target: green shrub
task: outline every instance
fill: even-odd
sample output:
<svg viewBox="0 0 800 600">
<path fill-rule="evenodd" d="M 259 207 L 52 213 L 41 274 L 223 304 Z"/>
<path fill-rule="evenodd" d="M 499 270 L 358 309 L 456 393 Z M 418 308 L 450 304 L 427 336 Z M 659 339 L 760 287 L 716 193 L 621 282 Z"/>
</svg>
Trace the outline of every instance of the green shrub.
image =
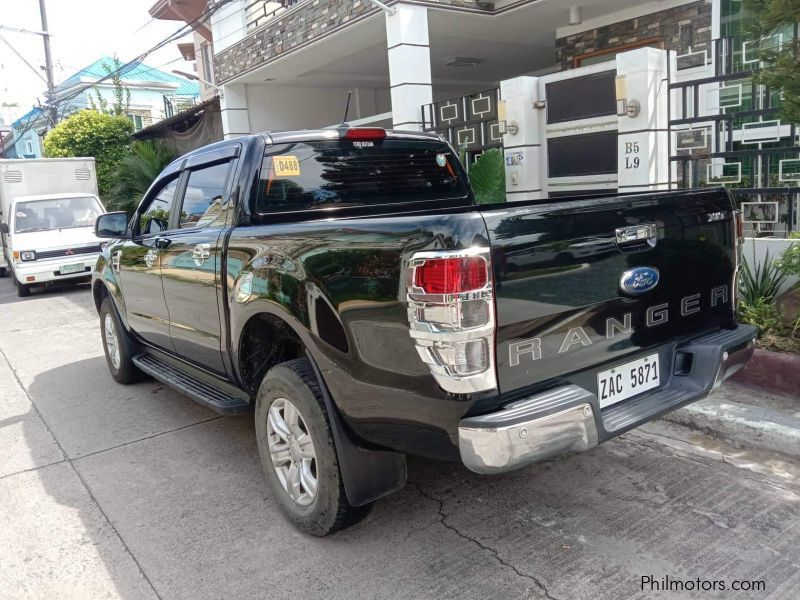
<svg viewBox="0 0 800 600">
<path fill-rule="evenodd" d="M 45 155 L 49 157 L 95 157 L 98 184 L 100 195 L 105 199 L 111 191 L 114 173 L 119 162 L 128 154 L 131 143 L 131 136 L 134 130 L 132 122 L 126 116 L 114 116 L 91 110 L 84 110 L 69 117 L 54 127 L 47 135 L 44 141 Z"/>
<path fill-rule="evenodd" d="M 173 161 L 176 155 L 174 151 L 159 141 L 134 141 L 130 153 L 119 162 L 113 177 L 112 198 L 107 202 L 109 210 L 122 210 L 131 215 L 137 206 L 142 197 L 152 183 L 165 167 Z"/>
<path fill-rule="evenodd" d="M 785 250 L 781 256 L 775 263 L 776 268 L 785 275 L 790 276 L 796 276 L 800 277 L 800 243 L 794 243 Z M 790 239 L 800 239 L 800 233 L 794 232 L 789 235 Z"/>
<path fill-rule="evenodd" d="M 782 335 L 787 332 L 780 315 L 774 304 L 766 301 L 759 297 L 754 303 L 750 304 L 744 301 L 739 304 L 739 321 L 750 324 L 758 328 L 760 336 L 768 334 Z"/>
<path fill-rule="evenodd" d="M 505 179 L 505 164 L 502 151 L 496 148 L 485 151 L 470 167 L 468 174 L 475 199 L 478 204 L 485 204 L 505 202 L 506 198 Z"/>
</svg>

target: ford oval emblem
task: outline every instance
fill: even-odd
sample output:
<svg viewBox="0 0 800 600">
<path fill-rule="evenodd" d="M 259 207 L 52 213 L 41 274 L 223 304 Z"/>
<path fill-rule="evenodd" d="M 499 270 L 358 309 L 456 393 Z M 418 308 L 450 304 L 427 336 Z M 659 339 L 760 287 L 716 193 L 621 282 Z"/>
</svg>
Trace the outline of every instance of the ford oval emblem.
<svg viewBox="0 0 800 600">
<path fill-rule="evenodd" d="M 658 285 L 660 277 L 658 269 L 651 267 L 635 267 L 623 273 L 620 280 L 620 286 L 623 291 L 632 294 L 642 294 L 653 289 Z"/>
</svg>

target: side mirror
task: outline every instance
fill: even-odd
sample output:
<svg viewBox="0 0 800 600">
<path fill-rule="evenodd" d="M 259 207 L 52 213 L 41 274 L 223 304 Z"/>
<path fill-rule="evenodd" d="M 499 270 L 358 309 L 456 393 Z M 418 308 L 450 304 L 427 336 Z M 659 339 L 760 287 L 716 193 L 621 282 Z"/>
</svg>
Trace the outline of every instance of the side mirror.
<svg viewBox="0 0 800 600">
<path fill-rule="evenodd" d="M 100 238 L 111 239 L 120 239 L 126 237 L 128 226 L 128 217 L 126 212 L 113 212 L 100 215 L 96 220 L 95 227 L 95 235 Z"/>
<path fill-rule="evenodd" d="M 10 231 L 7 223 L 0 223 L 0 234 L 9 234 Z"/>
</svg>

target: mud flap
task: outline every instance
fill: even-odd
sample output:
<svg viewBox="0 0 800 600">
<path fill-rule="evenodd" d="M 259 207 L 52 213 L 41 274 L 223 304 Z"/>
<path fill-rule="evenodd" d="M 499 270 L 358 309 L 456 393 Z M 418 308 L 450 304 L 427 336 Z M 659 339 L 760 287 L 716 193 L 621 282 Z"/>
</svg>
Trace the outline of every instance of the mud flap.
<svg viewBox="0 0 800 600">
<path fill-rule="evenodd" d="M 345 489 L 349 503 L 354 506 L 363 506 L 403 488 L 407 479 L 406 459 L 404 454 L 392 451 L 368 449 L 358 445 L 340 415 L 332 399 L 319 369 L 310 353 L 305 352 L 319 383 L 328 414 Z"/>
</svg>

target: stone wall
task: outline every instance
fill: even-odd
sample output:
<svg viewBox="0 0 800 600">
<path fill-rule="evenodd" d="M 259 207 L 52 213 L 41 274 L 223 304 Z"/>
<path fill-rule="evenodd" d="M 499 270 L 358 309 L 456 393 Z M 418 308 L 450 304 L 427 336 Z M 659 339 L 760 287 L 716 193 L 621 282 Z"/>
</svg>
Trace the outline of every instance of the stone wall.
<svg viewBox="0 0 800 600">
<path fill-rule="evenodd" d="M 710 0 L 702 0 L 696 2 L 575 34 L 556 40 L 557 59 L 563 69 L 570 69 L 576 67 L 576 59 L 584 55 L 603 50 L 621 48 L 655 38 L 661 41 L 664 49 L 686 51 L 690 47 L 697 49 L 711 41 L 712 7 Z"/>
<path fill-rule="evenodd" d="M 221 52 L 215 56 L 215 74 L 217 83 L 223 83 L 249 70 L 332 33 L 367 16 L 377 13 L 382 10 L 365 0 L 308 0 L 289 9 L 250 34 L 246 38 Z M 492 4 L 473 0 L 423 0 L 415 3 L 445 8 L 469 10 L 491 10 Z"/>
</svg>

